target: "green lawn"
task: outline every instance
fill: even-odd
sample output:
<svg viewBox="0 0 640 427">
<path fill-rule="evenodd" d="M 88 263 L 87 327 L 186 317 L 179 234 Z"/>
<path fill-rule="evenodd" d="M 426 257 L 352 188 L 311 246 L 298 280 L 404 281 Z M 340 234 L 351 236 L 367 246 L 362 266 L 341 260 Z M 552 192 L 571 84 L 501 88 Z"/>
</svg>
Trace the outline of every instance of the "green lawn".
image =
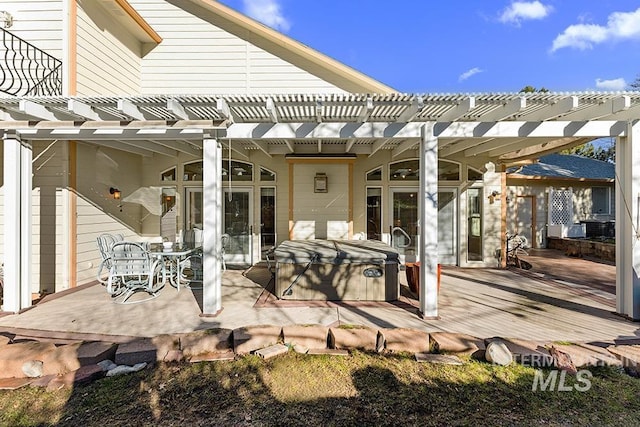
<svg viewBox="0 0 640 427">
<path fill-rule="evenodd" d="M 355 353 L 351 357 L 305 356 L 291 354 L 265 361 L 253 355 L 231 362 L 187 364 L 161 364 L 134 374 L 100 380 L 85 386 L 53 392 L 30 388 L 0 392 L 0 423 L 7 426 L 28 425 L 110 426 L 119 425 L 167 425 L 186 426 L 209 425 L 376 425 L 483 425 L 618 425 L 625 426 L 640 425 L 640 381 L 612 368 L 592 369 L 591 387 L 590 391 L 531 391 L 535 370 L 521 366 L 499 367 L 471 360 L 463 366 L 420 364 L 407 356 L 384 356 Z M 566 384 L 577 383 L 573 376 Z"/>
</svg>

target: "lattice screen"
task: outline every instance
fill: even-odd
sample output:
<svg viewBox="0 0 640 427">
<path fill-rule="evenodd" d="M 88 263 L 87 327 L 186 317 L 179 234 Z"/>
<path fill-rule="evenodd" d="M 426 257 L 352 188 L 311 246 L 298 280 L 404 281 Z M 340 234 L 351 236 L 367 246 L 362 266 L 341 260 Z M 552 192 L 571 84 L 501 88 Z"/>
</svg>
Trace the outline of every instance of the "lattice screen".
<svg viewBox="0 0 640 427">
<path fill-rule="evenodd" d="M 573 212 L 572 199 L 573 201 L 572 189 L 563 189 L 557 190 L 551 189 L 549 193 L 549 225 L 571 224 L 573 221 Z"/>
</svg>

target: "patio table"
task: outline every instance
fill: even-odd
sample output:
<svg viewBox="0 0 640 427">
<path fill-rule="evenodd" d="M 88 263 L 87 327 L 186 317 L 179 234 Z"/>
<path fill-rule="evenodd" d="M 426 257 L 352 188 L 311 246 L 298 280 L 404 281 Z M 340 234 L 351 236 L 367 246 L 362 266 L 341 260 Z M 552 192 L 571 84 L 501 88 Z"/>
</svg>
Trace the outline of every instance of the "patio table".
<svg viewBox="0 0 640 427">
<path fill-rule="evenodd" d="M 164 248 L 162 244 L 151 244 L 149 248 L 149 253 L 153 256 L 161 260 L 163 279 L 163 283 L 166 284 L 168 278 L 171 285 L 180 291 L 184 269 L 183 262 L 201 250 L 202 244 L 184 243 L 182 244 L 174 244 L 171 249 Z"/>
</svg>

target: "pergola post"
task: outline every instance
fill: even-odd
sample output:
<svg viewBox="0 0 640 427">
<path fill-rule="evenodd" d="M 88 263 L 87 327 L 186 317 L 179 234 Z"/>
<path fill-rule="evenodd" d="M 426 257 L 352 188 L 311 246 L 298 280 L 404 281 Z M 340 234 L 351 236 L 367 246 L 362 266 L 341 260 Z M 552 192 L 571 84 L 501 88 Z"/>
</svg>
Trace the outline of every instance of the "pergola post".
<svg viewBox="0 0 640 427">
<path fill-rule="evenodd" d="M 203 245 L 203 315 L 217 315 L 222 309 L 222 295 L 221 284 L 222 278 L 221 241 L 220 237 L 222 233 L 222 194 L 221 175 L 222 147 L 216 139 L 205 137 L 203 141 L 203 216 L 204 220 Z"/>
<path fill-rule="evenodd" d="M 31 269 L 32 261 L 31 250 L 32 218 L 31 196 L 32 192 L 32 149 L 12 134 L 7 134 L 4 138 L 4 185 L 4 249 L 3 310 L 11 312 L 17 312 L 31 306 Z"/>
<path fill-rule="evenodd" d="M 628 316 L 634 320 L 640 320 L 640 194 L 640 124 L 633 124 L 629 122 L 624 136 L 616 138 L 616 184 L 615 189 L 616 219 L 616 308 L 618 313 Z"/>
<path fill-rule="evenodd" d="M 438 318 L 438 237 L 437 233 L 438 223 L 438 139 L 434 134 L 434 122 L 423 125 L 420 146 L 420 157 L 419 226 L 419 232 L 421 245 L 419 249 L 420 269 L 420 313 L 425 318 Z"/>
</svg>

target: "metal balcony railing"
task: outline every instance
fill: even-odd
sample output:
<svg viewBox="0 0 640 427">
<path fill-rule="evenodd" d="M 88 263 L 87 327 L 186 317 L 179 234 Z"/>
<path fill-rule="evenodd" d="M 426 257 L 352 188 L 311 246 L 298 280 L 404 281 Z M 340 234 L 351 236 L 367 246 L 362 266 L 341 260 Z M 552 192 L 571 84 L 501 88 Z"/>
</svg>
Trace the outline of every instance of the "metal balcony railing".
<svg viewBox="0 0 640 427">
<path fill-rule="evenodd" d="M 2 40 L 0 47 L 0 92 L 16 96 L 49 96 L 62 95 L 62 62 L 8 31 L 0 27 Z"/>
</svg>

